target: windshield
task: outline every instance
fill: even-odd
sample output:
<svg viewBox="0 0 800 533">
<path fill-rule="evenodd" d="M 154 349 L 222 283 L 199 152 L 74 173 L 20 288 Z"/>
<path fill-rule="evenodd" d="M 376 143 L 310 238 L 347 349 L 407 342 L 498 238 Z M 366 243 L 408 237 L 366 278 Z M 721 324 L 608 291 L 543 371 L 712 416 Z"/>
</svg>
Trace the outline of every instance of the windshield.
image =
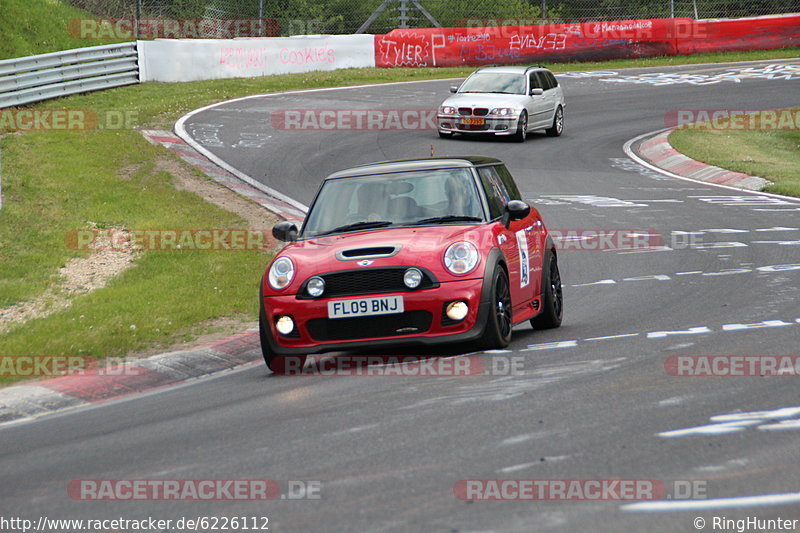
<svg viewBox="0 0 800 533">
<path fill-rule="evenodd" d="M 406 172 L 376 176 L 335 179 L 325 182 L 303 227 L 302 236 L 309 237 L 351 231 L 418 224 L 473 223 L 484 220 L 479 193 L 472 175 L 469 169 L 446 169 Z"/>
<path fill-rule="evenodd" d="M 462 93 L 468 93 L 472 92 L 489 93 L 525 94 L 525 76 L 520 74 L 508 73 L 477 72 L 470 76 L 462 85 L 457 92 Z"/>
</svg>

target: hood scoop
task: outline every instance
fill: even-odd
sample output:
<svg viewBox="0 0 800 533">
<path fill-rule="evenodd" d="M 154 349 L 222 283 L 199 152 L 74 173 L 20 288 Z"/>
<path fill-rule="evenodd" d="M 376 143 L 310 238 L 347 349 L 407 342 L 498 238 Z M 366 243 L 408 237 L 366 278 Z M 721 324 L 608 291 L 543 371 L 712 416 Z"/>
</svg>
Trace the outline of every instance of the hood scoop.
<svg viewBox="0 0 800 533">
<path fill-rule="evenodd" d="M 346 249 L 340 250 L 336 252 L 336 258 L 342 261 L 365 259 L 369 259 L 389 257 L 396 255 L 400 250 L 403 247 L 399 245 L 390 245 L 388 246 L 376 246 L 356 248 Z"/>
</svg>

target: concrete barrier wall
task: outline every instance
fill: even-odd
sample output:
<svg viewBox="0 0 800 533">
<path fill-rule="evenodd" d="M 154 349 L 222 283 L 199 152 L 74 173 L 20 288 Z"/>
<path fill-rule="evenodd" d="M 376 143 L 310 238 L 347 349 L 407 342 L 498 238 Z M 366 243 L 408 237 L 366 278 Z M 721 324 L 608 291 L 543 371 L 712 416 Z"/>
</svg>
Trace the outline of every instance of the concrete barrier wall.
<svg viewBox="0 0 800 533">
<path fill-rule="evenodd" d="M 419 29 L 413 30 L 395 30 L 385 35 L 375 36 L 376 65 L 382 67 L 405 66 L 448 66 L 515 63 L 542 61 L 593 60 L 660 55 L 675 55 L 676 47 L 673 33 L 673 19 L 646 20 L 522 26 Z"/>
<path fill-rule="evenodd" d="M 791 15 L 712 21 L 693 21 L 692 25 L 698 29 L 689 32 L 693 38 L 680 39 L 677 45 L 678 53 L 684 55 L 706 52 L 755 50 L 771 49 L 792 46 L 800 46 L 800 15 Z"/>
<path fill-rule="evenodd" d="M 278 38 L 229 39 L 184 39 L 180 40 L 160 39 L 149 41 L 138 41 L 140 72 L 140 81 L 178 82 L 241 77 L 255 77 L 278 74 L 375 66 L 374 40 L 372 35 L 331 35 Z"/>
<path fill-rule="evenodd" d="M 376 65 L 380 67 L 418 67 L 524 63 L 543 61 L 577 61 L 637 58 L 729 50 L 744 50 L 767 49 L 800 45 L 800 15 L 728 20 L 658 19 L 524 26 L 449 28 L 394 30 L 388 34 L 375 36 Z"/>
<path fill-rule="evenodd" d="M 254 77 L 277 74 L 364 67 L 438 67 L 470 65 L 600 60 L 668 56 L 716 51 L 768 49 L 800 45 L 800 14 L 729 20 L 657 19 L 524 26 L 408 29 L 393 31 L 385 35 L 337 35 L 276 38 L 156 40 L 138 42 L 141 81 L 160 81 L 169 82 L 241 77 Z"/>
</svg>

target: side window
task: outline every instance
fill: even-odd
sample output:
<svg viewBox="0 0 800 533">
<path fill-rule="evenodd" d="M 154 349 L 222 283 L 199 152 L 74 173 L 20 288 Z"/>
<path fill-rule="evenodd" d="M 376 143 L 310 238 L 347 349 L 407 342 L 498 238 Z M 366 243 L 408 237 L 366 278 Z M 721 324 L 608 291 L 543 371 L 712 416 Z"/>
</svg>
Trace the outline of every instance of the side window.
<svg viewBox="0 0 800 533">
<path fill-rule="evenodd" d="M 498 174 L 495 167 L 483 167 L 478 169 L 481 180 L 489 205 L 491 219 L 496 219 L 502 215 L 505 206 L 511 198 L 505 188 L 502 180 Z"/>
<path fill-rule="evenodd" d="M 497 173 L 502 181 L 511 200 L 521 200 L 521 194 L 517 187 L 511 174 L 504 165 L 498 165 L 492 168 L 496 169 Z"/>
<path fill-rule="evenodd" d="M 536 73 L 540 77 L 542 85 L 542 88 L 546 91 L 552 88 L 553 87 L 548 76 L 547 76 L 545 71 L 540 71 Z"/>
<path fill-rule="evenodd" d="M 549 79 L 551 87 L 552 88 L 558 87 L 558 82 L 552 72 L 548 71 L 546 73 L 546 77 Z"/>
<path fill-rule="evenodd" d="M 537 88 L 543 88 L 541 81 L 538 77 L 536 72 L 531 72 L 529 78 L 530 76 L 530 88 L 531 90 Z"/>
</svg>

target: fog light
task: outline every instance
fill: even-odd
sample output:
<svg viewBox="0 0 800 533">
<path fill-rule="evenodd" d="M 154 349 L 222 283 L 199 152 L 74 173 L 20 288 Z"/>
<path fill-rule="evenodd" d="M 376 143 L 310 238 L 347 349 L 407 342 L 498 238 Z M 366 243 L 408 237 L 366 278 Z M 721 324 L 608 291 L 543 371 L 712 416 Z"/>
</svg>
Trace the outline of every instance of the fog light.
<svg viewBox="0 0 800 533">
<path fill-rule="evenodd" d="M 279 317 L 276 323 L 276 328 L 280 334 L 284 335 L 288 335 L 294 330 L 295 326 L 294 322 L 291 316 L 285 315 Z"/>
<path fill-rule="evenodd" d="M 410 268 L 404 272 L 403 280 L 404 284 L 410 289 L 414 289 L 418 287 L 422 280 L 422 273 L 419 269 L 415 268 Z"/>
<path fill-rule="evenodd" d="M 320 296 L 324 293 L 325 287 L 325 283 L 323 279 L 319 277 L 313 277 L 308 280 L 306 288 L 309 295 L 316 298 Z"/>
<path fill-rule="evenodd" d="M 456 301 L 449 304 L 446 309 L 446 315 L 452 320 L 459 321 L 464 319 L 467 315 L 469 309 L 467 304 L 463 301 Z"/>
</svg>

